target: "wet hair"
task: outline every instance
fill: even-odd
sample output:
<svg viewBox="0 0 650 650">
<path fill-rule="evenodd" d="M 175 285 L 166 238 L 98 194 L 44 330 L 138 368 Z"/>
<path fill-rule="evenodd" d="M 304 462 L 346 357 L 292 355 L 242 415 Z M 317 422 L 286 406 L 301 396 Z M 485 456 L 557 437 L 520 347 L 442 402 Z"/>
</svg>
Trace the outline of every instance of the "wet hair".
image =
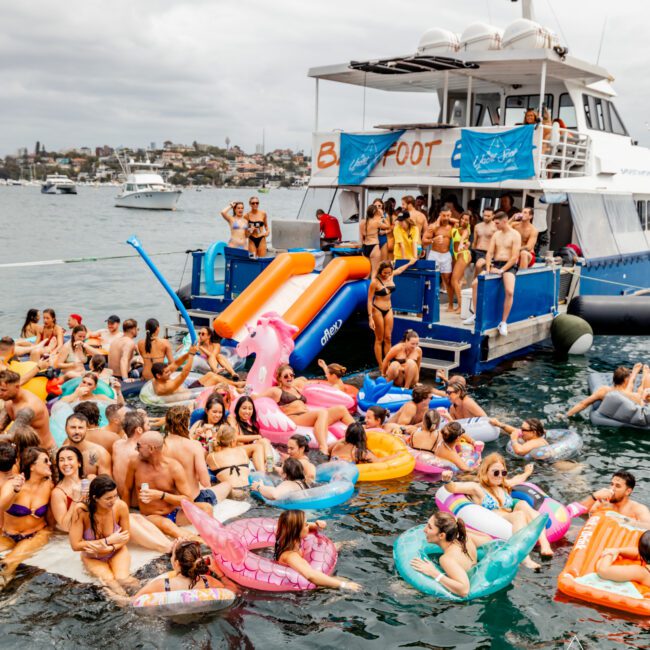
<svg viewBox="0 0 650 650">
<path fill-rule="evenodd" d="M 46 455 L 49 459 L 49 455 L 47 451 L 41 447 L 29 447 L 23 451 L 20 457 L 20 472 L 25 476 L 25 480 L 29 480 L 31 476 L 31 468 L 38 459 L 41 454 Z"/>
<path fill-rule="evenodd" d="M 87 504 L 90 522 L 95 538 L 99 540 L 100 536 L 95 520 L 97 508 L 97 502 L 103 495 L 116 489 L 116 484 L 110 476 L 104 474 L 98 476 L 91 481 L 89 488 L 88 505 Z"/>
<path fill-rule="evenodd" d="M 84 464 L 83 455 L 81 451 L 75 447 L 69 446 L 63 446 L 57 450 L 55 461 L 55 470 L 60 481 L 61 477 L 61 473 L 59 468 L 60 456 L 64 451 L 69 451 L 73 453 L 76 457 L 78 462 L 78 477 L 81 479 L 84 475 Z"/>
<path fill-rule="evenodd" d="M 221 338 L 216 332 L 214 329 L 207 327 L 200 327 L 199 332 L 203 330 L 207 331 L 209 336 L 209 342 L 214 344 L 219 343 L 221 343 Z"/>
<path fill-rule="evenodd" d="M 479 482 L 482 488 L 489 493 L 490 493 L 500 506 L 503 505 L 498 495 L 493 492 L 488 479 L 489 470 L 491 466 L 497 463 L 502 464 L 506 469 L 506 462 L 503 456 L 498 453 L 494 452 L 483 458 L 478 470 L 478 476 Z M 501 487 L 510 493 L 511 489 L 506 483 L 505 481 L 502 481 Z"/>
<path fill-rule="evenodd" d="M 105 369 L 106 365 L 106 359 L 102 354 L 96 354 L 91 357 L 89 364 L 90 369 L 96 373 L 101 373 Z"/>
<path fill-rule="evenodd" d="M 467 391 L 467 387 L 461 383 L 456 381 L 447 383 L 447 389 L 451 388 L 452 390 L 456 391 L 461 399 L 467 396 L 468 392 Z"/>
<path fill-rule="evenodd" d="M 208 423 L 208 413 L 216 403 L 220 404 L 222 408 L 222 415 L 219 421 L 215 425 L 220 425 L 225 424 L 227 420 L 225 403 L 221 395 L 214 393 L 209 396 L 206 402 L 204 409 L 204 414 L 202 420 L 204 423 Z"/>
<path fill-rule="evenodd" d="M 613 384 L 617 386 L 621 385 L 627 381 L 632 371 L 628 368 L 623 366 L 618 366 L 613 373 Z"/>
<path fill-rule="evenodd" d="M 97 375 L 93 372 L 87 372 L 82 375 L 82 379 L 91 378 L 93 381 L 96 388 L 99 380 Z M 99 356 L 101 355 L 97 355 L 95 356 Z"/>
<path fill-rule="evenodd" d="M 0 338 L 0 349 L 9 349 L 15 345 L 15 342 L 13 338 L 8 336 L 3 336 L 5 337 Z"/>
<path fill-rule="evenodd" d="M 377 207 L 373 204 L 372 204 L 367 207 L 366 214 L 366 219 L 371 219 L 376 215 L 378 211 Z"/>
<path fill-rule="evenodd" d="M 87 333 L 87 329 L 85 325 L 81 324 L 79 324 L 74 327 L 71 332 L 71 341 L 73 341 L 76 334 L 81 333 L 79 332 Z"/>
<path fill-rule="evenodd" d="M 237 434 L 234 428 L 230 425 L 224 424 L 218 430 L 216 436 L 216 441 L 218 446 L 223 448 L 228 447 L 236 440 Z"/>
<path fill-rule="evenodd" d="M 40 447 L 40 439 L 36 431 L 30 425 L 22 425 L 18 429 L 14 423 L 13 432 L 13 443 L 16 450 L 17 459 L 21 457 L 23 451 L 30 447 Z"/>
<path fill-rule="evenodd" d="M 284 510 L 280 515 L 277 523 L 276 534 L 276 539 L 274 547 L 274 560 L 279 561 L 283 553 L 289 550 L 293 550 L 300 541 L 300 536 L 306 520 L 304 511 L 300 510 Z"/>
<path fill-rule="evenodd" d="M 145 326 L 146 333 L 145 334 L 145 352 L 151 353 L 152 348 L 152 344 L 153 334 L 158 330 L 160 325 L 158 320 L 154 318 L 151 318 L 146 321 Z M 152 371 L 153 373 L 153 366 Z"/>
<path fill-rule="evenodd" d="M 306 451 L 308 448 L 309 441 L 304 435 L 298 434 L 293 434 L 289 439 L 295 442 L 299 449 Z"/>
<path fill-rule="evenodd" d="M 32 308 L 27 311 L 25 320 L 23 325 L 20 331 L 20 336 L 26 339 L 27 335 L 27 329 L 30 324 L 38 324 L 39 309 Z"/>
<path fill-rule="evenodd" d="M 154 378 L 156 378 L 162 375 L 165 369 L 166 365 L 165 363 L 161 362 L 156 362 L 152 364 L 151 368 L 151 372 Z"/>
<path fill-rule="evenodd" d="M 2 442 L 0 445 L 0 471 L 5 472 L 9 472 L 15 465 L 17 457 L 17 453 L 15 445 L 14 445 L 9 442 Z"/>
<path fill-rule="evenodd" d="M 542 422 L 537 418 L 530 418 L 523 421 L 529 425 L 530 431 L 536 435 L 534 436 L 541 437 L 545 437 L 546 433 Z"/>
<path fill-rule="evenodd" d="M 244 435 L 259 435 L 260 431 L 257 419 L 257 414 L 254 402 L 250 396 L 242 395 L 237 401 L 233 410 L 237 422 L 241 430 Z M 240 410 L 245 403 L 250 403 L 252 406 L 252 412 L 250 421 L 246 422 L 240 416 Z M 225 407 L 223 419 L 225 419 Z"/>
<path fill-rule="evenodd" d="M 649 565 L 650 561 L 650 530 L 646 530 L 641 536 L 638 543 L 638 548 L 639 554 L 643 562 Z"/>
<path fill-rule="evenodd" d="M 440 413 L 434 409 L 430 409 L 424 414 L 422 422 L 424 427 L 425 431 L 430 432 L 436 430 L 439 426 L 441 419 Z"/>
<path fill-rule="evenodd" d="M 411 339 L 412 338 L 419 338 L 419 334 L 413 329 L 406 329 L 402 337 L 401 342 L 404 343 Z"/>
<path fill-rule="evenodd" d="M 340 379 L 346 374 L 347 368 L 337 363 L 327 364 L 327 372 L 336 376 Z"/>
<path fill-rule="evenodd" d="M 462 519 L 454 517 L 450 512 L 437 511 L 434 515 L 434 521 L 436 526 L 440 532 L 445 534 L 446 540 L 450 542 L 458 541 L 464 554 L 469 555 L 467 548 L 467 534 L 466 527 Z"/>
<path fill-rule="evenodd" d="M 0 372 L 0 382 L 5 383 L 11 385 L 18 384 L 21 378 L 19 374 L 11 370 L 4 370 Z"/>
<path fill-rule="evenodd" d="M 356 463 L 361 463 L 366 462 L 366 456 L 368 451 L 367 444 L 367 439 L 366 432 L 362 424 L 354 422 L 347 426 L 345 433 L 345 442 L 351 444 L 355 447 L 354 458 Z"/>
<path fill-rule="evenodd" d="M 193 589 L 197 582 L 200 576 L 208 574 L 210 570 L 208 561 L 205 560 L 201 553 L 201 545 L 197 541 L 185 540 L 178 543 L 174 550 L 174 559 L 180 564 L 180 574 L 189 579 L 190 579 L 189 589 Z"/>
<path fill-rule="evenodd" d="M 98 405 L 92 401 L 82 401 L 73 408 L 73 414 L 81 414 L 85 416 L 87 423 L 90 427 L 96 427 L 99 425 L 100 417 L 100 413 Z"/>
<path fill-rule="evenodd" d="M 285 370 L 290 369 L 293 373 L 293 369 L 291 365 L 287 363 L 283 363 L 278 366 L 275 377 L 279 384 L 279 381 L 281 377 Z"/>
<path fill-rule="evenodd" d="M 414 385 L 412 392 L 412 401 L 416 404 L 420 403 L 424 401 L 431 396 L 431 388 L 420 383 Z"/>
<path fill-rule="evenodd" d="M 385 408 L 377 405 L 373 405 L 366 410 L 372 412 L 375 418 L 379 420 L 382 425 L 388 416 L 390 412 Z"/>
<path fill-rule="evenodd" d="M 636 480 L 633 474 L 626 470 L 619 470 L 613 474 L 613 478 L 618 478 L 622 479 L 625 483 L 627 488 L 634 489 L 636 484 Z"/>
<path fill-rule="evenodd" d="M 285 476 L 285 480 L 294 481 L 305 481 L 304 467 L 301 462 L 293 458 L 289 457 L 284 460 L 282 465 L 282 469 Z"/>
<path fill-rule="evenodd" d="M 168 409 L 165 415 L 165 427 L 167 435 L 177 435 L 185 438 L 189 438 L 189 433 L 190 411 L 188 407 L 180 405 L 176 405 Z"/>
<path fill-rule="evenodd" d="M 444 426 L 441 431 L 443 439 L 446 443 L 451 444 L 457 441 L 465 432 L 461 424 L 455 421 L 453 421 Z"/>
<path fill-rule="evenodd" d="M 379 278 L 385 269 L 389 268 L 392 272 L 394 268 L 393 263 L 387 260 L 383 260 L 378 266 L 375 275 L 376 278 Z"/>
<path fill-rule="evenodd" d="M 127 319 L 122 323 L 122 328 L 123 332 L 126 332 L 133 329 L 138 327 L 137 321 L 134 319 Z"/>
<path fill-rule="evenodd" d="M 47 308 L 43 310 L 43 314 L 47 314 L 51 316 L 54 325 L 56 325 L 57 324 L 55 311 L 51 308 Z"/>
<path fill-rule="evenodd" d="M 122 407 L 118 404 L 110 404 L 106 406 L 105 413 L 106 418 L 109 422 L 118 414 Z"/>
<path fill-rule="evenodd" d="M 82 411 L 75 411 L 66 418 L 65 425 L 66 430 L 69 422 L 73 420 L 77 420 L 83 422 L 87 425 L 89 424 L 88 418 Z"/>
<path fill-rule="evenodd" d="M 130 410 L 125 414 L 122 426 L 127 438 L 131 438 L 135 433 L 136 429 L 139 427 L 144 430 L 145 424 L 145 416 L 137 410 Z"/>
</svg>

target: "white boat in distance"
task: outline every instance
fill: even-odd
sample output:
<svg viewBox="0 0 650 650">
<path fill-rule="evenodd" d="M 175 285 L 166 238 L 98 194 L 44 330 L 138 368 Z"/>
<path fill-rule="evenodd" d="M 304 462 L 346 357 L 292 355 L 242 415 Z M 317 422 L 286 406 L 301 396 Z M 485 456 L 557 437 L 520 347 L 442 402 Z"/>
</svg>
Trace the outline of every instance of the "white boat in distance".
<svg viewBox="0 0 650 650">
<path fill-rule="evenodd" d="M 151 162 L 136 162 L 118 157 L 121 166 L 126 179 L 121 192 L 116 198 L 115 207 L 158 210 L 175 210 L 182 191 L 174 188 L 164 180 L 158 171 L 161 166 Z"/>
<path fill-rule="evenodd" d="M 70 179 L 66 176 L 61 174 L 52 174 L 46 176 L 46 178 L 41 185 L 41 193 L 50 194 L 77 194 L 77 190 L 75 182 Z"/>
</svg>

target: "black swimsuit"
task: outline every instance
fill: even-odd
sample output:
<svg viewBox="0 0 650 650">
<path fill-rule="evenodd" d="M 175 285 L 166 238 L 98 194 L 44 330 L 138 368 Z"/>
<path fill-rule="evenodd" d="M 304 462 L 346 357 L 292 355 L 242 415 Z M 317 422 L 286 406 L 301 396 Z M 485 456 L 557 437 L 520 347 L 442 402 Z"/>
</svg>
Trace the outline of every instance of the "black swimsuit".
<svg viewBox="0 0 650 650">
<path fill-rule="evenodd" d="M 164 579 L 164 590 L 165 592 L 169 592 L 171 591 L 170 582 L 169 578 L 167 577 L 165 578 Z M 210 587 L 207 577 L 203 575 L 200 576 L 204 584 L 204 589 L 209 589 Z"/>
<path fill-rule="evenodd" d="M 303 395 L 297 396 L 287 391 L 282 390 L 279 402 L 278 401 L 279 406 L 286 406 L 296 401 L 301 401 L 306 404 L 306 399 Z"/>
<path fill-rule="evenodd" d="M 265 237 L 266 236 L 257 236 L 249 235 L 249 239 L 252 241 L 256 248 L 257 248 Z M 264 221 L 249 221 L 249 227 L 257 229 L 264 227 Z"/>
<path fill-rule="evenodd" d="M 382 296 L 380 297 L 390 296 L 394 292 L 396 288 L 394 284 L 390 285 L 385 285 L 381 278 L 377 278 L 382 285 L 382 288 L 375 291 L 375 296 Z M 372 306 L 380 312 L 384 316 L 385 316 L 392 311 L 392 307 L 385 309 L 379 307 L 375 304 L 374 297 L 373 299 Z"/>
</svg>

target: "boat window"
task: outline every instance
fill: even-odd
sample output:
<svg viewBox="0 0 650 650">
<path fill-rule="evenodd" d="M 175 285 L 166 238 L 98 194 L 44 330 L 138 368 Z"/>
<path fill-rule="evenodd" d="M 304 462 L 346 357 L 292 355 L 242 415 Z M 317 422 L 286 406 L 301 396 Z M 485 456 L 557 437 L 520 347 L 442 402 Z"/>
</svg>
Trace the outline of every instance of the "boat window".
<svg viewBox="0 0 650 650">
<path fill-rule="evenodd" d="M 643 230 L 647 230 L 647 213 L 648 201 L 637 201 L 636 204 L 640 223 Z"/>
<path fill-rule="evenodd" d="M 505 125 L 509 126 L 523 123 L 526 110 L 532 107 L 537 113 L 539 106 L 539 95 L 525 95 L 509 96 L 506 98 L 505 111 Z M 552 116 L 553 110 L 553 94 L 545 94 L 545 107 L 549 110 Z"/>
<path fill-rule="evenodd" d="M 577 119 L 575 107 L 569 93 L 562 93 L 559 98 L 559 103 L 558 118 L 562 120 L 568 129 L 577 129 Z"/>
<path fill-rule="evenodd" d="M 585 112 L 586 122 L 587 128 L 622 135 L 628 135 L 627 131 L 621 120 L 615 107 L 611 101 L 593 96 L 589 95 L 583 94 L 583 104 Z"/>
<path fill-rule="evenodd" d="M 607 132 L 611 132 L 611 125 L 609 119 L 609 113 L 608 108 L 606 102 L 599 98 L 594 98 L 594 102 L 596 107 L 596 111 L 597 121 L 600 130 Z"/>
<path fill-rule="evenodd" d="M 613 133 L 623 135 L 629 135 L 613 103 L 612 102 L 608 102 L 610 110 L 610 114 L 612 130 Z"/>
<path fill-rule="evenodd" d="M 611 228 L 620 253 L 627 254 L 647 251 L 648 247 L 643 230 L 640 225 L 631 195 L 603 195 L 603 200 Z"/>
<path fill-rule="evenodd" d="M 135 191 L 135 186 L 132 184 L 127 184 L 126 189 L 128 191 Z"/>
<path fill-rule="evenodd" d="M 569 202 L 572 217 L 579 243 L 585 258 L 590 259 L 617 255 L 619 252 L 607 216 L 601 194 L 579 193 L 569 193 Z"/>
<path fill-rule="evenodd" d="M 588 97 L 587 95 L 583 94 L 583 103 L 585 114 L 586 124 L 587 128 L 591 129 L 594 128 L 592 122 L 591 111 L 589 106 Z"/>
</svg>

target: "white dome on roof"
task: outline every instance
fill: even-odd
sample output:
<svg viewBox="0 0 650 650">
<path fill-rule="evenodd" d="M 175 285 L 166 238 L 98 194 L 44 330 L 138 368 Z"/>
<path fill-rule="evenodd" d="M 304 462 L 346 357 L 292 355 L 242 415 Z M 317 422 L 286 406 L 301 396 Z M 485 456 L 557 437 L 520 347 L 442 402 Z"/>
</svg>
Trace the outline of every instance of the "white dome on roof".
<svg viewBox="0 0 650 650">
<path fill-rule="evenodd" d="M 426 31 L 421 38 L 417 50 L 417 54 L 422 55 L 427 55 L 427 54 L 444 56 L 445 55 L 456 53 L 459 48 L 459 39 L 458 35 L 448 30 L 437 28 L 433 28 Z"/>
<path fill-rule="evenodd" d="M 460 48 L 470 51 L 475 51 L 496 50 L 501 49 L 502 31 L 496 27 L 482 22 L 476 22 L 468 26 L 462 33 L 460 39 Z"/>
<path fill-rule="evenodd" d="M 521 18 L 513 22 L 507 26 L 503 34 L 502 45 L 503 49 L 550 49 L 559 44 L 559 40 L 555 34 L 546 28 L 535 22 L 527 19 Z"/>
</svg>

